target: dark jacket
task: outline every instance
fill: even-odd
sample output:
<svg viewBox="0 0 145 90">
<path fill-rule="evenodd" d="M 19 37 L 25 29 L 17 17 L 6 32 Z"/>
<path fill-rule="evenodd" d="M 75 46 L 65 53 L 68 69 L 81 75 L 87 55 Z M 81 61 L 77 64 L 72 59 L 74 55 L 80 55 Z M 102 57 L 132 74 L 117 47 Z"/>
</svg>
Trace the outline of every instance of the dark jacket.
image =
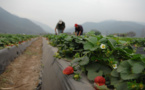
<svg viewBox="0 0 145 90">
<path fill-rule="evenodd" d="M 65 23 L 63 21 L 62 24 L 57 23 L 56 28 L 56 29 L 61 30 L 63 30 L 65 27 Z"/>
<path fill-rule="evenodd" d="M 77 36 L 81 30 L 81 34 L 80 35 L 84 34 L 83 33 L 83 27 L 80 25 L 78 25 L 78 28 L 75 28 L 75 32 L 77 32 Z"/>
</svg>

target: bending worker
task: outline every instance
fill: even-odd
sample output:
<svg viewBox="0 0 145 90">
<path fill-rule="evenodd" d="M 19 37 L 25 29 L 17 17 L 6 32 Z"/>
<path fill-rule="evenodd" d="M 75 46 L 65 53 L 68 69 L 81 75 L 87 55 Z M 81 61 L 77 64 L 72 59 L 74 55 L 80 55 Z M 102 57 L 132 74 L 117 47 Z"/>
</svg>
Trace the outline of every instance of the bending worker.
<svg viewBox="0 0 145 90">
<path fill-rule="evenodd" d="M 83 29 L 82 25 L 75 24 L 75 35 L 78 36 L 82 35 L 83 33 Z"/>
<path fill-rule="evenodd" d="M 55 34 L 57 35 L 57 32 L 58 30 L 58 34 L 63 33 L 65 28 L 65 23 L 61 20 L 60 19 L 56 26 L 55 30 Z M 56 28 L 57 30 L 56 32 Z"/>
</svg>

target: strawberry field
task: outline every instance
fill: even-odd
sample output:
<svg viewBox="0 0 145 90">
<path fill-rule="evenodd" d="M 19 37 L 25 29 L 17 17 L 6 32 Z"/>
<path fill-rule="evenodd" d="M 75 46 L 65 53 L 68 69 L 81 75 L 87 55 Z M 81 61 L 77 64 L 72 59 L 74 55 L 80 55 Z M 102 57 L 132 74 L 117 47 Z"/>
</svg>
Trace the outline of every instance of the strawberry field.
<svg viewBox="0 0 145 90">
<path fill-rule="evenodd" d="M 53 56 L 60 59 L 61 58 L 63 58 L 72 63 L 67 68 L 62 71 L 65 75 L 68 75 L 73 74 L 73 79 L 77 80 L 81 79 L 81 74 L 84 73 L 86 74 L 88 79 L 92 82 L 94 83 L 94 88 L 95 86 L 96 90 L 100 89 L 107 90 L 108 88 L 112 89 L 121 90 L 144 90 L 145 88 L 145 55 L 141 54 L 136 54 L 136 49 L 141 46 L 144 46 L 144 38 L 133 38 L 135 39 L 129 38 L 108 37 L 104 37 L 100 35 L 95 36 L 94 32 L 90 32 L 86 34 L 78 37 L 79 36 L 63 34 L 57 35 L 45 35 L 49 42 L 47 43 L 53 46 L 58 48 L 58 52 Z M 102 80 L 99 84 L 98 79 Z M 132 48 L 135 47 L 134 49 Z"/>
<path fill-rule="evenodd" d="M 1 57 L 0 62 L 0 74 L 4 72 L 6 68 L 6 65 L 7 67 L 10 63 L 12 61 L 21 54 L 22 54 L 23 51 L 34 41 L 35 41 L 37 36 L 33 35 L 20 35 L 16 34 L 18 35 L 10 34 L 0 34 L 0 59 Z"/>
<path fill-rule="evenodd" d="M 0 49 L 4 48 L 8 46 L 11 46 L 16 45 L 17 47 L 17 45 L 22 43 L 26 41 L 31 39 L 32 38 L 37 37 L 34 35 L 22 35 L 16 34 L 18 35 L 6 34 L 0 34 Z"/>
</svg>

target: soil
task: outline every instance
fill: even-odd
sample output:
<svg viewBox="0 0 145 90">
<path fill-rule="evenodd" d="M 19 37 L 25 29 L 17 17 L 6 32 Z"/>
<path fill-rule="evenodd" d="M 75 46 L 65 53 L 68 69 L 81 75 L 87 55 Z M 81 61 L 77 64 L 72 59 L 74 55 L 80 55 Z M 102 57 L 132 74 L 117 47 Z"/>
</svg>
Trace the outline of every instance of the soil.
<svg viewBox="0 0 145 90">
<path fill-rule="evenodd" d="M 11 63 L 6 69 L 4 73 L 0 75 L 0 90 L 35 90 L 39 82 L 39 78 L 41 66 L 42 52 L 42 38 L 40 37 L 35 41 L 28 47 L 27 48 L 23 53 L 12 62 Z"/>
</svg>

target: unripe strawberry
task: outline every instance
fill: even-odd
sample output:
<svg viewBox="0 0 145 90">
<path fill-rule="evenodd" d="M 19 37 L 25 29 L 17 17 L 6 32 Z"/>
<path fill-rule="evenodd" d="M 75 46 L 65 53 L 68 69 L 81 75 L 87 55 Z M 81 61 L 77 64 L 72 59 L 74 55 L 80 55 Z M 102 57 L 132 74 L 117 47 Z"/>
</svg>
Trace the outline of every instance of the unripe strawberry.
<svg viewBox="0 0 145 90">
<path fill-rule="evenodd" d="M 76 80 L 79 80 L 80 79 L 80 75 L 78 74 L 76 74 L 72 77 Z"/>
</svg>

